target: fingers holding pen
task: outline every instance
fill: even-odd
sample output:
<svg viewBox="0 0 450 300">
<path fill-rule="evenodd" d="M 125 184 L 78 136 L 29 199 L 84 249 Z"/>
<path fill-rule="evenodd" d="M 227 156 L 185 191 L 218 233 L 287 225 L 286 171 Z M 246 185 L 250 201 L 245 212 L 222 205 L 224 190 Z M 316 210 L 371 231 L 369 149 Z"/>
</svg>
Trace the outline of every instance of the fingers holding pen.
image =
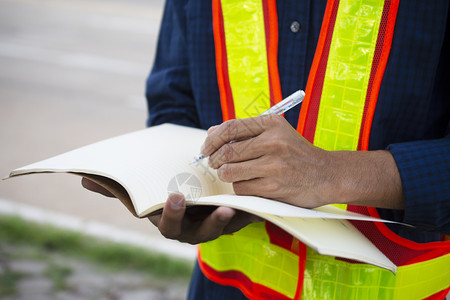
<svg viewBox="0 0 450 300">
<path fill-rule="evenodd" d="M 248 139 L 226 144 L 222 145 L 220 148 L 210 155 L 209 160 L 209 166 L 214 169 L 218 169 L 225 164 L 230 163 L 234 163 L 247 161 L 255 159 L 263 155 L 264 151 L 258 137 Z"/>
<path fill-rule="evenodd" d="M 257 136 L 266 130 L 269 125 L 271 119 L 279 116 L 267 115 L 253 118 L 241 119 L 236 119 L 227 121 L 218 126 L 214 126 L 209 129 L 207 138 L 201 148 L 201 153 L 206 156 L 209 156 L 222 147 L 222 146 L 231 142 L 239 141 L 249 139 Z"/>
<path fill-rule="evenodd" d="M 270 146 L 270 131 L 277 127 L 285 125 L 286 122 L 283 117 L 276 115 L 266 115 L 253 118 L 234 120 L 228 121 L 218 126 L 211 127 L 208 131 L 208 135 L 201 149 L 202 154 L 206 156 L 210 156 L 209 163 L 210 167 L 216 169 L 226 163 L 245 161 L 255 159 L 267 153 L 267 146 Z"/>
</svg>

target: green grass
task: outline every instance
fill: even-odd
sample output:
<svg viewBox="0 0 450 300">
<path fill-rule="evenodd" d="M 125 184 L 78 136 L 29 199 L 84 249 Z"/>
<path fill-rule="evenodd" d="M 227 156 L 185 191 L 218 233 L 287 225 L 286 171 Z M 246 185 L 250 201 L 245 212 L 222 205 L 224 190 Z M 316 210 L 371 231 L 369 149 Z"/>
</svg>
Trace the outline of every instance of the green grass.
<svg viewBox="0 0 450 300">
<path fill-rule="evenodd" d="M 0 275 L 0 298 L 3 296 L 7 296 L 16 294 L 17 291 L 16 284 L 22 277 L 22 274 L 15 272 L 12 271 L 8 269 L 5 269 Z"/>
<path fill-rule="evenodd" d="M 67 288 L 66 279 L 72 272 L 72 268 L 58 264 L 54 262 L 51 262 L 48 266 L 44 273 L 48 278 L 52 280 L 54 289 L 58 291 L 63 290 Z"/>
<path fill-rule="evenodd" d="M 26 221 L 17 217 L 4 216 L 0 216 L 0 243 L 18 245 L 23 245 L 32 246 L 36 253 L 47 252 L 68 255 L 74 258 L 80 258 L 89 261 L 96 262 L 110 270 L 130 270 L 143 272 L 159 278 L 166 278 L 186 280 L 191 276 L 193 266 L 192 262 L 174 258 L 138 247 L 117 243 L 102 240 L 81 234 L 77 232 L 57 228 L 53 226 L 34 223 Z M 66 277 L 71 271 L 57 266 L 53 266 L 48 269 L 46 274 L 51 278 Z M 15 277 L 3 279 L 4 280 L 14 280 Z"/>
</svg>

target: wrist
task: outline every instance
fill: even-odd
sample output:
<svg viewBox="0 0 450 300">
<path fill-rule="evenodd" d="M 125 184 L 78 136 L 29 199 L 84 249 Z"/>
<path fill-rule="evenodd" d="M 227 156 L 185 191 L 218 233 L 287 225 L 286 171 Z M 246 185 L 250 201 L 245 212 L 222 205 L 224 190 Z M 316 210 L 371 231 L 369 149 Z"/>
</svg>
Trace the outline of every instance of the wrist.
<svg viewBox="0 0 450 300">
<path fill-rule="evenodd" d="M 334 151 L 329 153 L 332 158 L 332 166 L 335 170 L 335 179 L 330 190 L 331 194 L 329 195 L 330 203 L 349 204 L 395 209 L 404 209 L 405 206 L 400 176 L 394 159 L 389 151 L 382 150 L 376 151 Z"/>
</svg>

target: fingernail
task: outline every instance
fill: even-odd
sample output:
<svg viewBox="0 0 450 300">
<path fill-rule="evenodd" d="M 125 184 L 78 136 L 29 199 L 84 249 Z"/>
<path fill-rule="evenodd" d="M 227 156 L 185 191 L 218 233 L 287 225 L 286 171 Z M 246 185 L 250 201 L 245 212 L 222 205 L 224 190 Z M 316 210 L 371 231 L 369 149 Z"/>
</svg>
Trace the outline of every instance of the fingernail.
<svg viewBox="0 0 450 300">
<path fill-rule="evenodd" d="M 226 216 L 221 215 L 220 217 L 219 215 L 219 219 L 221 222 L 225 222 L 224 223 L 229 221 L 231 218 L 232 217 Z"/>
<path fill-rule="evenodd" d="M 218 219 L 222 222 L 229 222 L 233 217 L 235 213 L 236 212 L 232 209 L 227 207 L 221 208 L 222 210 L 222 214 L 219 215 Z"/>
<path fill-rule="evenodd" d="M 179 210 L 183 208 L 184 207 L 184 203 L 183 198 L 182 196 L 177 194 L 172 194 L 170 198 L 170 207 L 175 210 Z"/>
</svg>

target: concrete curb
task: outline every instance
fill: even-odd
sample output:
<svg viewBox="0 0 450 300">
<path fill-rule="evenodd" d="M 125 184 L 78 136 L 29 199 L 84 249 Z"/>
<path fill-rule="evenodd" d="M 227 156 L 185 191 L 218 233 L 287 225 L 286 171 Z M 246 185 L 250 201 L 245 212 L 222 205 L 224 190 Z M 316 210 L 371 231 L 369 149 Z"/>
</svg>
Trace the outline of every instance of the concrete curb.
<svg viewBox="0 0 450 300">
<path fill-rule="evenodd" d="M 182 259 L 194 260 L 196 256 L 197 250 L 196 246 L 185 244 L 175 241 L 166 239 L 162 237 L 149 236 L 100 222 L 87 220 L 69 215 L 51 211 L 29 205 L 0 198 L 0 214 L 9 215 L 15 215 L 27 220 L 43 224 L 49 224 L 57 227 L 77 231 L 92 236 L 101 238 L 112 241 L 138 246 L 153 251 L 165 254 Z"/>
</svg>

